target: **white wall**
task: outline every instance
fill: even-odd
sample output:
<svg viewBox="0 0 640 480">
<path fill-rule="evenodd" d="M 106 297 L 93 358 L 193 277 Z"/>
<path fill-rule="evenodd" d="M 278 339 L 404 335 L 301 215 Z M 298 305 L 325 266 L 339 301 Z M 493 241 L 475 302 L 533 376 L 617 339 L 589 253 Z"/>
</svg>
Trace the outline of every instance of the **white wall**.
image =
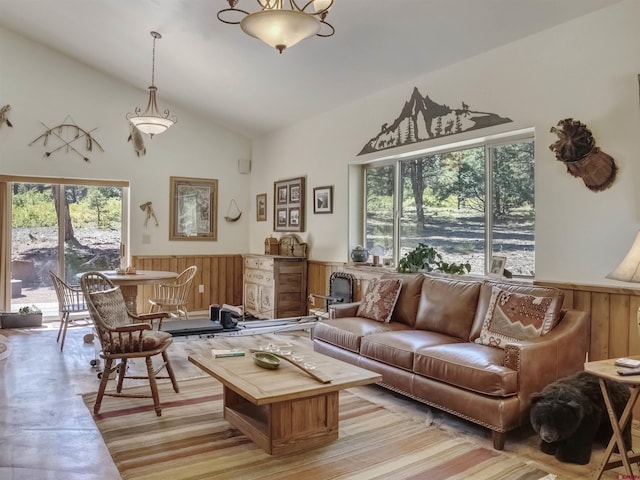
<svg viewBox="0 0 640 480">
<path fill-rule="evenodd" d="M 307 175 L 307 231 L 300 236 L 310 244 L 310 258 L 328 261 L 347 261 L 349 250 L 347 232 L 356 219 L 348 219 L 348 164 L 364 160 L 356 155 L 363 145 L 379 131 L 380 125 L 395 119 L 414 86 L 437 102 L 452 105 L 463 100 L 475 109 L 493 112 L 512 118 L 513 123 L 448 138 L 454 141 L 530 127 L 536 130 L 536 279 L 593 284 L 616 284 L 604 278 L 622 258 L 634 239 L 640 220 L 638 189 L 640 138 L 638 75 L 640 71 L 640 2 L 626 0 L 613 6 L 492 51 L 435 73 L 421 77 L 267 136 L 253 143 L 254 168 L 251 187 L 253 194 L 268 192 L 268 203 L 273 204 L 273 180 Z M 551 126 L 568 117 L 579 119 L 591 129 L 599 147 L 614 158 L 619 168 L 618 178 L 611 189 L 598 193 L 588 190 L 581 180 L 570 176 L 548 147 L 558 138 L 549 132 Z M 314 215 L 311 202 L 313 186 L 335 185 L 334 215 Z M 251 223 L 251 251 L 261 252 L 263 239 L 272 232 L 273 211 L 270 207 L 267 223 Z M 435 147 L 435 142 L 423 142 L 415 148 Z M 423 62 L 429 62 L 426 47 Z M 364 159 L 376 158 L 375 153 Z"/>
<path fill-rule="evenodd" d="M 131 185 L 131 255 L 243 253 L 247 251 L 250 219 L 249 175 L 238 173 L 237 160 L 252 158 L 250 141 L 178 106 L 168 104 L 162 99 L 162 84 L 158 85 L 158 101 L 160 108 L 169 108 L 178 118 L 178 123 L 165 133 L 150 140 L 144 135 L 147 152 L 145 156 L 137 157 L 131 142 L 127 142 L 129 131 L 125 115 L 137 106 L 144 108 L 148 97 L 145 85 L 135 88 L 22 37 L 0 28 L 0 106 L 10 103 L 12 110 L 9 117 L 14 127 L 0 126 L 0 174 L 28 175 L 100 179 L 129 180 Z M 218 241 L 169 241 L 169 176 L 218 179 Z M 42 143 L 32 146 L 27 145 L 45 131 L 40 121 L 51 127 L 63 122 L 67 114 L 84 130 L 96 129 L 92 134 L 105 150 L 88 153 L 91 162 L 87 163 L 74 153 L 58 152 L 45 159 Z M 144 228 L 145 215 L 137 206 L 151 200 L 160 224 L 157 228 L 151 222 Z M 235 199 L 243 214 L 239 222 L 227 223 L 224 219 L 231 199 Z M 150 235 L 151 243 L 142 245 L 142 235 Z"/>
</svg>

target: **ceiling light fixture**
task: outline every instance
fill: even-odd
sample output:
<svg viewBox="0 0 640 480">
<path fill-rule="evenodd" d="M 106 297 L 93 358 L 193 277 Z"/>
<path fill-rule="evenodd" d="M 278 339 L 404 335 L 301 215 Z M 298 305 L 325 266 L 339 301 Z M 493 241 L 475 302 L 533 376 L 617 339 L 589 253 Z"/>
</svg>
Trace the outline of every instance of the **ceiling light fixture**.
<svg viewBox="0 0 640 480">
<path fill-rule="evenodd" d="M 137 129 L 153 138 L 154 135 L 162 133 L 177 122 L 176 116 L 170 116 L 169 110 L 165 109 L 163 114 L 160 114 L 156 100 L 157 87 L 155 85 L 155 46 L 156 40 L 162 38 L 160 34 L 154 31 L 149 32 L 153 38 L 152 71 L 152 81 L 149 87 L 149 99 L 144 113 L 141 113 L 141 108 L 137 106 L 133 114 L 129 112 L 126 117 Z"/>
<path fill-rule="evenodd" d="M 217 15 L 218 19 L 226 24 L 239 25 L 245 33 L 262 41 L 268 45 L 275 48 L 281 53 L 286 49 L 311 36 L 330 37 L 335 33 L 334 27 L 325 20 L 334 0 L 304 0 L 305 4 L 301 7 L 293 0 L 255 0 L 261 9 L 253 13 L 236 8 L 239 0 L 227 0 L 230 7 L 219 11 Z M 244 15 L 240 20 L 223 19 L 223 15 L 228 17 L 230 11 L 232 16 L 237 12 Z M 329 31 L 321 32 L 323 26 L 327 27 Z"/>
</svg>

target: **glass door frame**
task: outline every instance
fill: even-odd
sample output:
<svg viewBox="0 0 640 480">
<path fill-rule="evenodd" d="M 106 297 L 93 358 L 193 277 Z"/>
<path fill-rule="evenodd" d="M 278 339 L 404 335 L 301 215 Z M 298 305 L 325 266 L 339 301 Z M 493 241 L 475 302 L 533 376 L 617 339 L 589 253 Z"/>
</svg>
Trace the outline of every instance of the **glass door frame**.
<svg viewBox="0 0 640 480">
<path fill-rule="evenodd" d="M 120 247 L 121 264 L 129 264 L 129 181 L 119 180 L 104 180 L 51 177 L 21 176 L 17 175 L 0 175 L 0 286 L 0 311 L 11 311 L 11 258 L 12 226 L 11 183 L 28 183 L 57 184 L 61 185 L 60 192 L 61 197 L 65 192 L 66 185 L 109 186 L 122 188 L 121 236 Z M 58 262 L 62 262 L 64 258 L 64 226 L 58 229 Z"/>
</svg>

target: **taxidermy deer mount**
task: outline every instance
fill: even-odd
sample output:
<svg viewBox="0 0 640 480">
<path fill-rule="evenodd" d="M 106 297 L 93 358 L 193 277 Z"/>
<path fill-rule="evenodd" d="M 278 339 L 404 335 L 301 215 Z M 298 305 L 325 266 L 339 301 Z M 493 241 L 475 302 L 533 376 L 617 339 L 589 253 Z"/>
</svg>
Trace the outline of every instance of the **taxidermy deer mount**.
<svg viewBox="0 0 640 480">
<path fill-rule="evenodd" d="M 548 147 L 554 152 L 557 159 L 566 165 L 568 173 L 576 177 L 582 178 L 585 184 L 590 190 L 598 192 L 608 188 L 613 184 L 618 170 L 613 158 L 596 147 L 592 134 L 585 124 L 571 118 L 567 118 L 558 122 L 557 127 L 552 127 L 550 131 L 558 136 L 558 140 Z"/>
</svg>

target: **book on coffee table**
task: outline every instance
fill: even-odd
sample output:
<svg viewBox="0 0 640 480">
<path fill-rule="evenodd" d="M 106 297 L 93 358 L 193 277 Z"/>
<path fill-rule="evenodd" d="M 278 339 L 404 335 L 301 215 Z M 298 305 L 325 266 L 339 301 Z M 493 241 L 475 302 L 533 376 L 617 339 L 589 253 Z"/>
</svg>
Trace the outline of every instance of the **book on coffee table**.
<svg viewBox="0 0 640 480">
<path fill-rule="evenodd" d="M 212 349 L 211 352 L 214 358 L 236 357 L 245 355 L 245 352 L 241 350 L 235 349 Z"/>
</svg>

